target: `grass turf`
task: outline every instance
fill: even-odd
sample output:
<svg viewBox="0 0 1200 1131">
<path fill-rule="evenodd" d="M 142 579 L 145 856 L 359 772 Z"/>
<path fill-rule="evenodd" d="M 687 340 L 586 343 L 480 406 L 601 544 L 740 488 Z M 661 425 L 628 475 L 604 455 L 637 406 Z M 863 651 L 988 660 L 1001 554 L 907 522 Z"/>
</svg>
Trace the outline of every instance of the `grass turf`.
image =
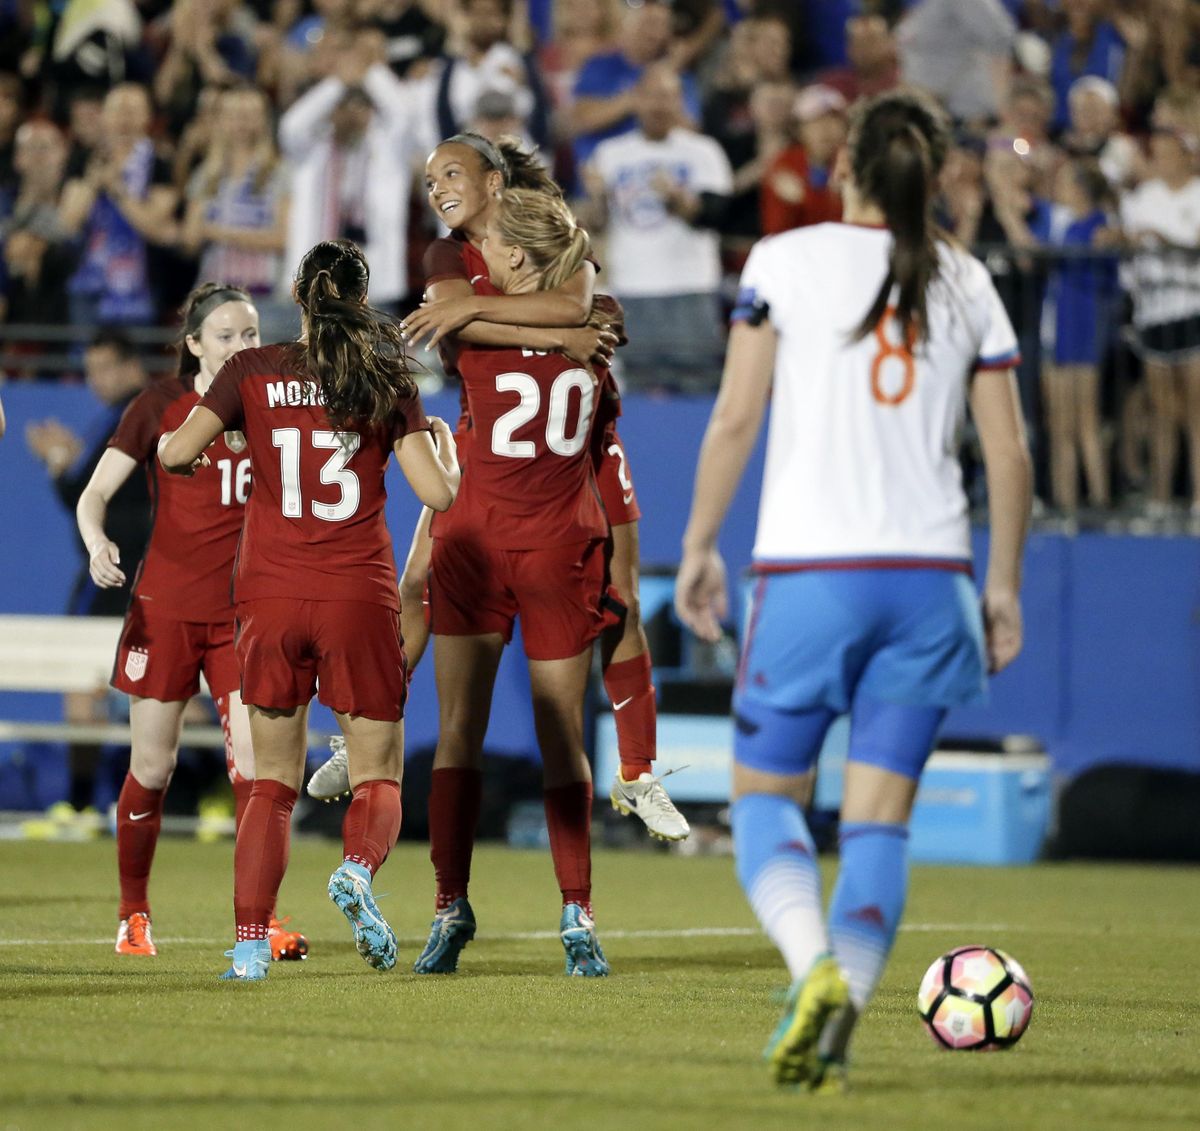
<svg viewBox="0 0 1200 1131">
<path fill-rule="evenodd" d="M 423 848 L 402 846 L 376 881 L 382 907 L 402 939 L 401 964 L 389 975 L 369 970 L 354 951 L 348 926 L 323 894 L 339 853 L 331 841 L 297 840 L 280 905 L 310 939 L 309 961 L 274 965 L 266 985 L 228 985 L 217 980 L 232 933 L 230 903 L 231 846 L 163 839 L 153 889 L 158 959 L 121 958 L 114 955 L 115 875 L 112 841 L 77 844 L 0 843 L 0 1128 L 429 1127 L 744 1128 L 1167 1128 L 1200 1126 L 1200 991 L 1193 948 L 1200 933 L 1200 872 L 1185 868 L 1048 865 L 1025 869 L 915 868 L 907 916 L 886 978 L 856 1041 L 850 1096 L 813 1096 L 775 1091 L 759 1058 L 778 1011 L 771 994 L 786 981 L 775 951 L 757 932 L 725 859 L 598 851 L 595 866 L 598 921 L 614 976 L 606 980 L 566 979 L 556 933 L 559 908 L 546 855 L 484 846 L 477 854 L 472 898 L 481 929 L 454 977 L 417 977 L 407 972 L 423 941 L 431 910 L 431 874 Z M 1032 1026 L 1017 1049 L 992 1055 L 942 1053 L 923 1033 L 915 1013 L 915 990 L 927 964 L 947 948 L 972 941 L 1004 947 L 1026 966 L 1038 995 Z"/>
</svg>

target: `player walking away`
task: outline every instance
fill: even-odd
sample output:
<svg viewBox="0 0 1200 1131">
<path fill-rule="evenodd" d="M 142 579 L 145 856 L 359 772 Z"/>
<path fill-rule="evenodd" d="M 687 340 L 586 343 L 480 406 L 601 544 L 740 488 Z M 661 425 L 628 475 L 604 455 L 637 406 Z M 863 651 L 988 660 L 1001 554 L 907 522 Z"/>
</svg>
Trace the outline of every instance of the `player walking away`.
<svg viewBox="0 0 1200 1131">
<path fill-rule="evenodd" d="M 425 256 L 427 304 L 405 321 L 411 343 L 426 335 L 441 348 L 444 369 L 454 377 L 458 347 L 475 344 L 562 351 L 586 364 L 598 350 L 605 361 L 615 340 L 584 325 L 593 317 L 594 263 L 586 262 L 556 289 L 503 297 L 492 284 L 479 247 L 503 192 L 513 189 L 540 191 L 561 199 L 561 191 L 542 167 L 513 140 L 502 139 L 498 146 L 476 134 L 461 134 L 443 141 L 432 153 L 426 167 L 427 198 L 435 214 L 452 232 L 434 243 Z M 610 578 L 628 612 L 601 638 L 601 660 L 605 689 L 613 705 L 621 767 L 610 793 L 613 805 L 626 814 L 636 813 L 654 836 L 667 840 L 684 840 L 690 828 L 652 772 L 656 751 L 656 703 L 649 652 L 638 601 L 638 521 L 641 515 L 626 455 L 615 427 L 620 395 L 609 377 L 603 394 L 616 408 L 601 450 L 597 479 L 612 535 Z M 430 560 L 429 515 L 425 513 L 417 527 L 402 581 L 402 618 L 414 668 L 428 636 L 422 601 Z M 435 773 L 431 793 L 431 839 L 436 860 L 440 814 L 459 814 L 473 826 L 478 816 L 483 778 L 474 771 Z M 345 791 L 344 767 L 336 755 L 309 781 L 309 794 L 327 799 Z M 464 402 L 458 433 L 460 461 L 469 423 Z"/>
<path fill-rule="evenodd" d="M 590 840 L 592 782 L 583 740 L 583 710 L 593 644 L 608 621 L 607 526 L 593 472 L 596 378 L 565 354 L 465 345 L 457 356 L 472 423 L 467 470 L 454 511 L 434 518 L 429 598 L 440 712 L 434 771 L 480 771 L 495 675 L 518 614 L 529 668 L 536 730 L 543 761 L 545 809 L 556 876 L 563 897 L 560 927 L 568 975 L 603 976 L 610 970 L 597 939 L 592 915 Z M 518 293 L 553 288 L 576 273 L 588 252 L 589 240 L 560 199 L 539 192 L 507 190 L 497 209 L 482 248 L 490 276 L 501 288 Z M 475 823 L 462 819 L 454 824 L 455 839 L 435 854 L 438 911 L 428 943 L 415 968 L 420 973 L 452 973 L 460 951 L 474 934 L 475 920 L 465 894 Z"/>
<path fill-rule="evenodd" d="M 785 1012 L 765 1052 L 778 1083 L 841 1087 L 849 1036 L 881 977 L 905 902 L 907 825 L 919 777 L 948 707 L 977 701 L 985 692 L 985 670 L 1000 671 L 1016 657 L 1023 641 L 1018 591 L 1030 503 L 1030 466 L 1012 368 L 1017 359 L 1016 338 L 983 266 L 934 232 L 930 202 L 948 142 L 940 112 L 912 93 L 871 99 L 856 112 L 849 139 L 845 224 L 824 224 L 779 235 L 756 244 L 745 267 L 723 382 L 702 447 L 677 587 L 678 614 L 701 638 L 716 639 L 727 608 L 725 572 L 715 541 L 771 398 L 772 413 L 754 559 L 758 578 L 737 683 L 733 826 L 738 878 L 794 979 Z M 841 867 L 825 926 L 814 846 L 800 806 L 829 723 L 848 711 L 852 722 L 841 818 Z M 968 511 L 956 458 L 956 434 L 967 399 L 982 441 L 991 508 L 990 550 L 981 617 L 970 578 Z"/>
<path fill-rule="evenodd" d="M 177 761 L 181 725 L 187 701 L 199 691 L 202 670 L 218 710 L 225 737 L 226 761 L 240 826 L 255 775 L 254 757 L 234 649 L 234 611 L 230 598 L 230 584 L 250 481 L 250 463 L 241 434 L 229 432 L 215 440 L 207 465 L 188 481 L 160 475 L 155 457 L 160 436 L 178 427 L 210 386 L 223 363 L 238 352 L 258 345 L 258 314 L 246 291 L 210 282 L 195 288 L 184 303 L 177 378 L 154 383 L 131 401 L 77 504 L 77 522 L 88 553 L 91 578 L 102 589 L 125 585 L 118 546 L 104 533 L 109 501 L 140 465 L 144 465 L 155 505 L 152 534 L 135 579 L 115 662 L 112 685 L 130 696 L 131 764 L 118 800 L 117 851 L 121 894 L 116 952 L 124 955 L 155 955 L 147 886 L 160 829 L 164 797 Z M 302 959 L 307 953 L 307 941 L 275 917 L 272 905 L 268 928 L 273 959 Z"/>
<path fill-rule="evenodd" d="M 166 470 L 188 476 L 210 465 L 204 450 L 225 430 L 243 430 L 255 476 L 234 578 L 238 628 L 236 645 L 258 772 L 239 832 L 235 860 L 236 941 L 227 980 L 262 980 L 269 969 L 268 923 L 288 857 L 291 815 L 304 769 L 308 705 L 315 692 L 334 711 L 347 742 L 354 797 L 343 824 L 344 862 L 329 879 L 329 896 L 352 924 L 358 950 L 372 967 L 386 971 L 396 963 L 396 940 L 372 895 L 372 878 L 396 842 L 401 822 L 402 718 L 407 686 L 392 549 L 384 518 L 384 474 L 391 451 L 420 500 L 437 511 L 448 508 L 459 478 L 449 430 L 442 421 L 427 423 L 395 323 L 367 305 L 368 265 L 355 244 L 341 240 L 316 244 L 300 263 L 294 287 L 304 326 L 300 342 L 247 350 L 230 360 L 183 425 L 160 443 L 160 460 Z"/>
</svg>

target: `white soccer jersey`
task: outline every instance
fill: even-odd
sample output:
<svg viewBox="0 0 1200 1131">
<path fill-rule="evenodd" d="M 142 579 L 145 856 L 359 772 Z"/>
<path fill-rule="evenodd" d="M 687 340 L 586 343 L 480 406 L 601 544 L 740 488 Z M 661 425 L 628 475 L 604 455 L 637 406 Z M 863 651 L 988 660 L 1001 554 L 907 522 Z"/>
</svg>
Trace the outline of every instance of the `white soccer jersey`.
<svg viewBox="0 0 1200 1131">
<path fill-rule="evenodd" d="M 886 274 L 892 237 L 886 229 L 826 222 L 764 239 L 755 246 L 745 266 L 735 319 L 758 302 L 766 302 L 778 339 L 766 460 L 754 556 L 762 567 L 862 561 L 919 560 L 964 562 L 970 558 L 968 504 L 962 488 L 958 449 L 970 374 L 978 368 L 1009 368 L 1019 359 L 1012 326 L 984 266 L 964 252 L 942 243 L 940 273 L 928 296 L 929 336 L 911 355 L 903 348 L 899 327 L 893 318 L 857 342 L 852 331 L 869 309 Z"/>
</svg>

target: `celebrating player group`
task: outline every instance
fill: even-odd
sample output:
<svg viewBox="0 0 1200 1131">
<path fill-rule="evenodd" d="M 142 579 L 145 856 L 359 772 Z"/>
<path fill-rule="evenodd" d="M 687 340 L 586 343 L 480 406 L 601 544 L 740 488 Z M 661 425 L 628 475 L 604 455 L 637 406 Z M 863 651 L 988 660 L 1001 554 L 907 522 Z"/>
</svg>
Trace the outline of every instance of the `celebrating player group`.
<svg viewBox="0 0 1200 1131">
<path fill-rule="evenodd" d="M 410 676 L 432 637 L 440 724 L 429 802 L 435 915 L 415 972 L 452 974 L 479 927 L 469 900 L 472 851 L 483 791 L 482 752 L 498 663 L 519 617 L 530 677 L 567 975 L 594 977 L 610 973 L 593 916 L 590 839 L 593 787 L 584 741 L 584 696 L 596 646 L 617 729 L 620 763 L 609 797 L 661 839 L 682 840 L 690 831 L 655 774 L 655 688 L 637 601 L 639 505 L 616 425 L 622 405 L 609 365 L 624 339 L 620 304 L 597 291 L 599 265 L 556 184 L 518 144 L 461 133 L 438 144 L 425 165 L 428 205 L 448 231 L 425 255 L 425 304 L 399 324 L 368 304 L 369 267 L 359 247 L 342 240 L 317 244 L 298 265 L 292 291 L 303 321 L 299 341 L 261 346 L 250 296 L 213 282 L 196 289 L 184 308 L 179 371 L 131 404 L 79 505 L 79 525 L 98 585 L 124 585 L 124 566 L 104 532 L 105 503 L 142 463 L 157 501 L 153 539 L 135 578 L 112 684 L 131 696 L 132 762 L 118 805 L 119 953 L 153 956 L 148 878 L 185 707 L 204 672 L 225 726 L 229 770 L 238 803 L 230 982 L 266 979 L 272 958 L 304 957 L 308 944 L 275 916 L 293 812 L 305 765 L 308 706 L 314 694 L 335 713 L 344 740 L 308 786 L 313 797 L 352 795 L 328 895 L 349 920 L 360 955 L 379 971 L 397 964 L 396 938 L 373 897 L 373 881 L 400 833 L 404 708 Z M 948 139 L 940 113 L 913 94 L 891 93 L 859 105 L 838 170 L 847 221 L 797 230 L 757 244 L 744 270 L 720 392 L 703 442 L 675 594 L 679 618 L 702 638 L 718 639 L 729 610 L 716 539 L 770 402 L 772 413 L 753 570 L 757 578 L 736 687 L 732 823 L 739 881 L 792 975 L 792 991 L 766 1052 L 777 1082 L 819 1088 L 842 1085 L 850 1037 L 880 978 L 904 907 L 907 827 L 918 780 L 948 708 L 973 701 L 1021 648 L 1020 567 L 1030 500 L 1029 465 L 1013 376 L 1017 341 L 985 270 L 932 226 L 932 197 Z M 839 876 L 826 921 L 812 840 L 803 815 L 817 753 L 832 719 L 851 715 Z M 955 439 L 968 404 L 982 441 L 993 517 L 983 601 L 976 601 Z M 456 428 L 424 415 L 406 352 L 422 341 L 437 345 L 463 400 Z M 391 454 L 424 507 L 400 577 L 384 517 L 385 473 Z"/>
</svg>

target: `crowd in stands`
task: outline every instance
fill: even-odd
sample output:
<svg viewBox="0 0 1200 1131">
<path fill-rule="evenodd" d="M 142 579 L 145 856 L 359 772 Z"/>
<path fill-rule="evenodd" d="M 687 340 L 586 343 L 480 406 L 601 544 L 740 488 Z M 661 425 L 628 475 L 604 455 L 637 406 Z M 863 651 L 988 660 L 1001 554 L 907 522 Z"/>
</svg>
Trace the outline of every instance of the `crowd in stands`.
<svg viewBox="0 0 1200 1131">
<path fill-rule="evenodd" d="M 1161 514 L 1182 496 L 1200 513 L 1200 129 L 1200 4 L 1193 0 L 176 0 L 0 0 L 0 322 L 87 327 L 167 325 L 196 278 L 219 279 L 257 296 L 267 341 L 295 330 L 289 280 L 303 250 L 323 238 L 353 237 L 368 253 L 374 302 L 401 313 L 421 300 L 421 253 L 438 228 L 423 198 L 422 163 L 437 139 L 464 130 L 519 136 L 550 165 L 603 252 L 604 284 L 625 303 L 631 344 L 622 352 L 623 378 L 632 387 L 712 388 L 719 373 L 724 317 L 742 261 L 758 237 L 841 217 L 835 162 L 854 100 L 906 83 L 939 97 L 957 126 L 946 164 L 938 220 L 982 256 L 997 279 L 1022 339 L 1021 391 L 1043 465 L 1046 498 L 1067 513 L 1133 496 Z M 46 376 L 45 371 L 8 336 L 3 355 L 8 376 Z M 1189 451 L 1191 475 L 1177 468 L 1180 450 Z"/>
</svg>

